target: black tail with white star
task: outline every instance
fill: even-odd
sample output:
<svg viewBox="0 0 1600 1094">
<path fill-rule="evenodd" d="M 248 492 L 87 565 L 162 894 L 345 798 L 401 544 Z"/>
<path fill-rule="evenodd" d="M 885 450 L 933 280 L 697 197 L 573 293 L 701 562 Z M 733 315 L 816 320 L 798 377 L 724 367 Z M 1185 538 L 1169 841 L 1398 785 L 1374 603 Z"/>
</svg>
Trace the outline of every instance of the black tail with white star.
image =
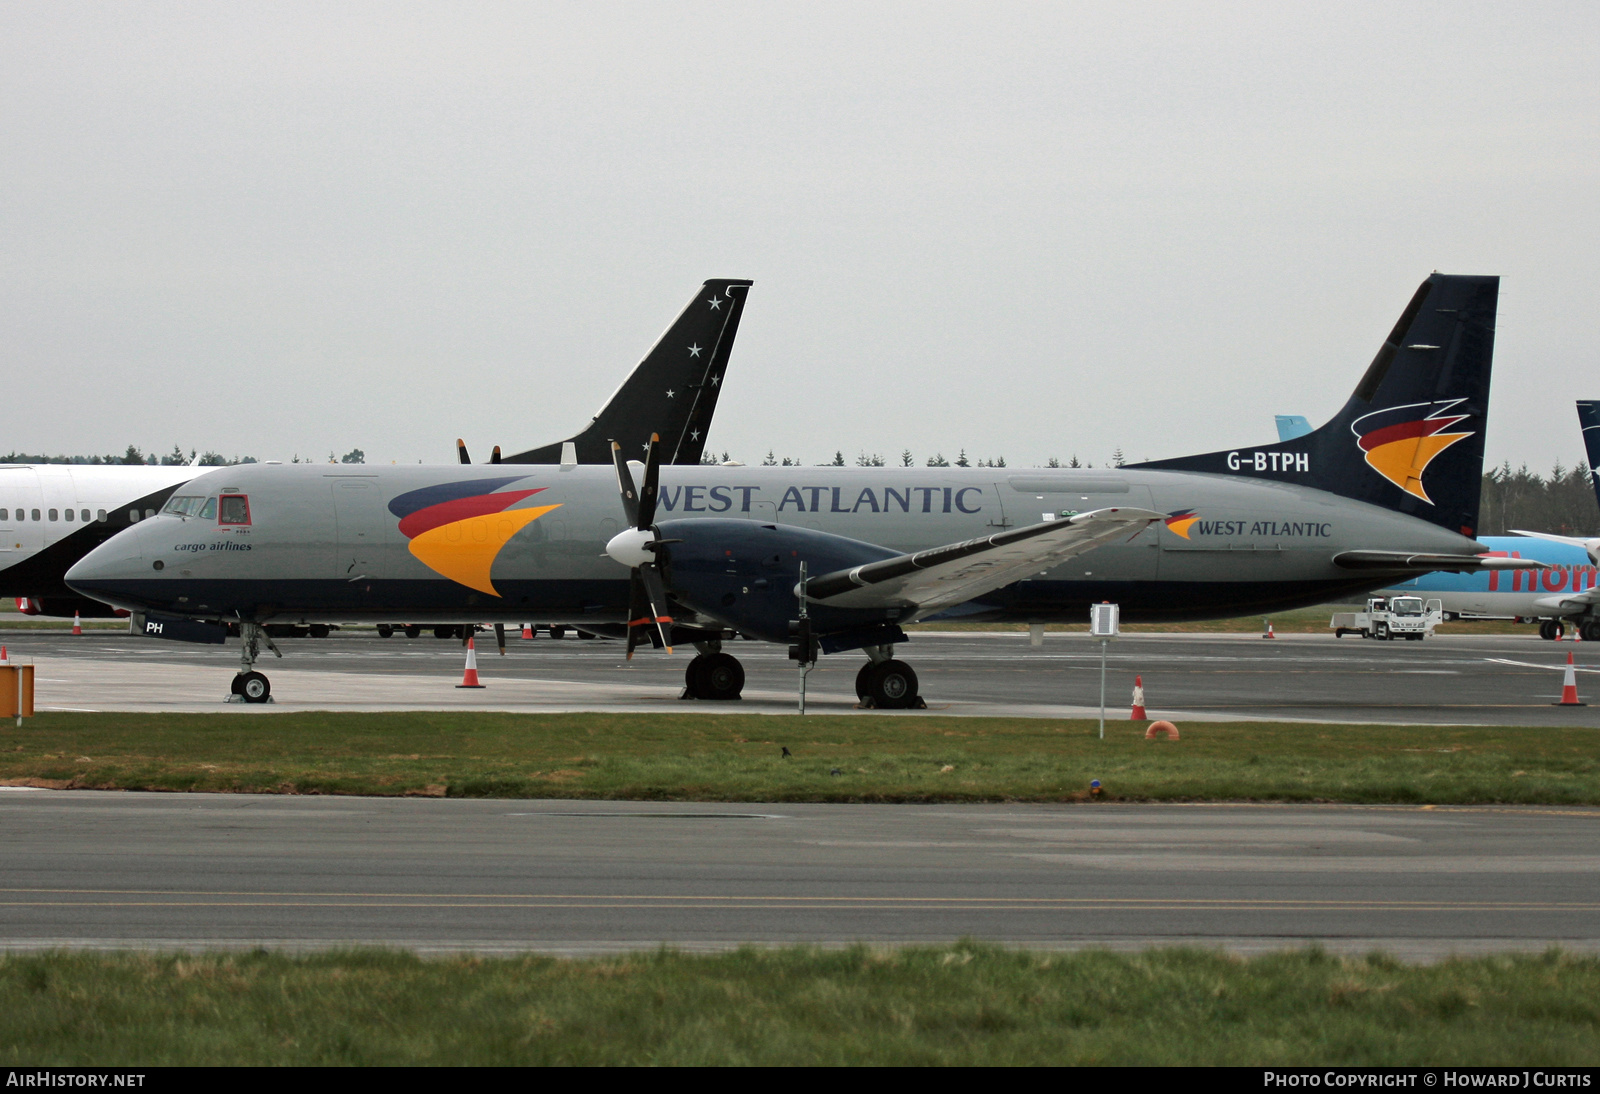
<svg viewBox="0 0 1600 1094">
<path fill-rule="evenodd" d="M 707 282 L 584 430 L 570 439 L 502 458 L 503 463 L 546 464 L 561 462 L 564 443 L 574 445 L 577 463 L 611 464 L 611 441 L 615 439 L 632 458 L 640 458 L 652 432 L 661 436 L 662 464 L 699 464 L 751 281 L 718 279 Z"/>
</svg>

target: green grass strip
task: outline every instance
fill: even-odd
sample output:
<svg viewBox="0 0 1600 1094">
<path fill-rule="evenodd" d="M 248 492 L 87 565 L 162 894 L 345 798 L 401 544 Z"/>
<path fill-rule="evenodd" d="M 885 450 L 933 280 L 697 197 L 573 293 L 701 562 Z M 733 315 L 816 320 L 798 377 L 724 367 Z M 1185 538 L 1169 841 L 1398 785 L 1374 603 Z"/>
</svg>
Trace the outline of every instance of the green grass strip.
<svg viewBox="0 0 1600 1094">
<path fill-rule="evenodd" d="M 1143 740 L 1143 723 L 1109 721 L 1106 741 L 1095 739 L 1095 722 L 1016 718 L 955 718 L 914 715 L 792 716 L 728 714 L 505 714 L 465 712 L 214 714 L 51 713 L 32 718 L 20 729 L 0 724 L 0 783 L 66 788 L 686 801 L 837 802 L 1075 801 L 1085 799 L 1092 779 L 1102 780 L 1107 800 L 1250 800 L 1286 802 L 1600 804 L 1600 728 L 1417 727 L 1186 722 L 1181 741 Z"/>
<path fill-rule="evenodd" d="M 1343 960 L 1314 949 L 1243 960 L 1207 950 L 1154 950 L 1128 955 L 1097 951 L 1050 954 L 963 943 L 941 947 L 761 950 L 692 957 L 668 951 L 580 960 L 537 957 L 428 959 L 382 950 L 287 956 L 264 953 L 179 955 L 63 953 L 0 958 L 0 1061 L 7 1065 L 652 1064 L 835 1064 L 1595 1065 L 1600 1062 L 1600 960 L 1557 953 L 1450 960 L 1427 966 L 1406 966 L 1380 955 Z"/>
</svg>

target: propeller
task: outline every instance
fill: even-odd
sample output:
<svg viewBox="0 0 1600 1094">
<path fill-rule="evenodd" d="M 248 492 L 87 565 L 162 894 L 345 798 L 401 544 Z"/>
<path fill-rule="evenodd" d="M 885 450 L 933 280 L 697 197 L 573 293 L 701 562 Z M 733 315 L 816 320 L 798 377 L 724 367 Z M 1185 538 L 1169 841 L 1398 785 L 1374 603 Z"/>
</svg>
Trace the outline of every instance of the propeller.
<svg viewBox="0 0 1600 1094">
<path fill-rule="evenodd" d="M 462 464 L 470 464 L 471 462 L 467 449 L 463 439 L 458 438 L 456 442 L 459 462 Z"/>
<path fill-rule="evenodd" d="M 502 462 L 500 445 L 494 445 L 489 463 L 497 465 Z"/>
<path fill-rule="evenodd" d="M 658 435 L 652 433 L 646 454 L 643 492 L 636 491 L 632 474 L 622 454 L 621 446 L 613 440 L 611 446 L 623 508 L 630 527 L 614 536 L 606 545 L 606 553 L 615 560 L 630 567 L 632 575 L 628 624 L 627 656 L 630 660 L 637 645 L 648 638 L 653 646 L 664 647 L 671 654 L 671 619 L 664 584 L 657 561 L 657 552 L 665 543 L 653 525 L 656 509 L 659 482 Z"/>
</svg>

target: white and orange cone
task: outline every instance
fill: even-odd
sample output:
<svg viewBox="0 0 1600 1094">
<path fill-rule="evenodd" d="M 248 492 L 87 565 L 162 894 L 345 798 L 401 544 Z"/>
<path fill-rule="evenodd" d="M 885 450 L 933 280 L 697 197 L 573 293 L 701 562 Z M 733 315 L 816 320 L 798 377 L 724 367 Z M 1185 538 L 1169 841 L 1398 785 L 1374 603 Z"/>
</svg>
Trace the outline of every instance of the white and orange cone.
<svg viewBox="0 0 1600 1094">
<path fill-rule="evenodd" d="M 80 613 L 75 610 L 73 624 L 71 632 L 73 636 L 82 636 L 82 631 Z"/>
<path fill-rule="evenodd" d="M 479 681 L 476 663 L 474 638 L 469 637 L 467 643 L 467 651 L 463 682 L 455 687 L 459 689 L 481 689 L 485 687 Z"/>
<path fill-rule="evenodd" d="M 1264 620 L 1265 625 L 1265 629 L 1262 637 L 1268 639 L 1275 639 L 1273 628 L 1269 618 L 1268 620 Z"/>
<path fill-rule="evenodd" d="M 1136 682 L 1133 690 L 1130 720 L 1148 720 L 1145 705 L 1144 691 L 1142 687 L 1142 675 L 1136 675 Z"/>
<path fill-rule="evenodd" d="M 524 640 L 532 640 L 535 636 L 530 624 L 525 623 L 522 628 L 521 637 Z"/>
<path fill-rule="evenodd" d="M 1569 650 L 1563 681 L 1562 693 L 1560 701 L 1552 705 L 1567 706 L 1584 706 L 1588 705 L 1579 700 L 1576 687 L 1573 655 Z"/>
</svg>

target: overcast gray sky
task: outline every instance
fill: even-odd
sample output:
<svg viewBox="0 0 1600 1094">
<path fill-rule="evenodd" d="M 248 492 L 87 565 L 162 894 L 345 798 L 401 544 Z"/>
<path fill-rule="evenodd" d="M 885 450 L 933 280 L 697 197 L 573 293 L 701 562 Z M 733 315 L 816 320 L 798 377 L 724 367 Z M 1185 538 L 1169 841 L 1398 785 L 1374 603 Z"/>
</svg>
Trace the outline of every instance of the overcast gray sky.
<svg viewBox="0 0 1600 1094">
<path fill-rule="evenodd" d="M 710 445 L 753 463 L 770 448 L 814 464 L 842 451 L 1006 457 L 1009 464 L 1170 456 L 1272 439 L 1275 412 L 1326 420 L 1342 403 L 1417 285 L 1431 270 L 1503 276 L 1488 457 L 1545 467 L 1582 458 L 1573 399 L 1600 397 L 1596 261 L 1600 236 L 1600 4 L 1223 4 L 69 4 L 0 4 L 0 347 L 7 379 L 1 448 L 69 453 L 188 445 L 273 459 L 365 449 L 370 460 L 446 462 L 460 434 L 480 457 L 568 436 L 591 415 L 706 277 L 755 278 Z"/>
</svg>

